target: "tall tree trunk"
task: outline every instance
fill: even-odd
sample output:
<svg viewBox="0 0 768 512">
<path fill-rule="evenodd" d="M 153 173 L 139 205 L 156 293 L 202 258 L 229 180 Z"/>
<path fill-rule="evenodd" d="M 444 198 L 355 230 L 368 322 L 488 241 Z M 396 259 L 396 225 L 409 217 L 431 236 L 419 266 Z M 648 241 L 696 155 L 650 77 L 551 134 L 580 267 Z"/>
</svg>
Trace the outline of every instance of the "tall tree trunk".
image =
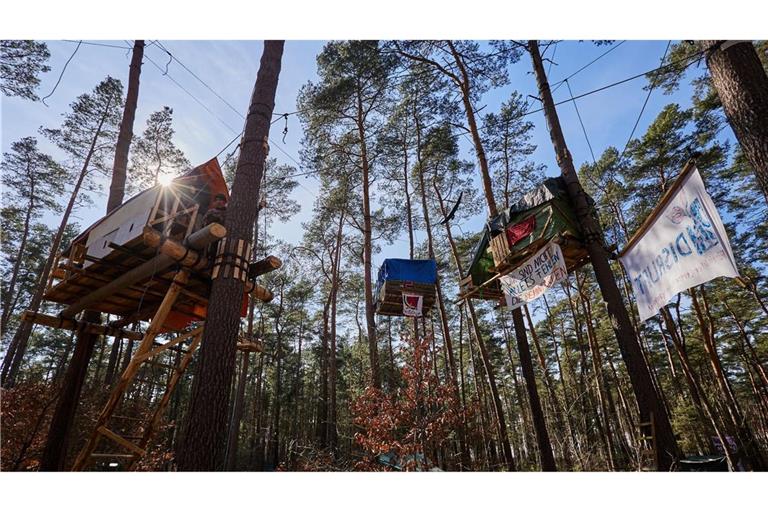
<svg viewBox="0 0 768 512">
<path fill-rule="evenodd" d="M 496 382 L 495 373 L 480 330 L 474 306 L 470 300 L 466 300 L 470 315 L 472 325 L 480 351 L 481 358 L 488 380 L 489 385 L 491 392 L 493 405 L 502 448 L 504 455 L 507 468 L 511 471 L 515 471 L 515 464 L 508 438 L 504 413 Z M 464 275 L 463 269 L 456 244 L 452 236 L 449 223 L 444 223 L 456 268 L 460 277 Z M 435 183 L 434 187 L 438 196 L 442 214 L 446 214 L 443 200 L 438 188 Z"/>
<path fill-rule="evenodd" d="M 330 386 L 329 395 L 328 422 L 328 439 L 330 448 L 335 457 L 338 453 L 337 406 L 337 393 L 336 332 L 337 330 L 336 325 L 338 293 L 340 282 L 342 243 L 344 220 L 344 212 L 342 211 L 339 216 L 339 221 L 336 235 L 336 239 L 332 277 L 333 281 L 332 285 L 331 300 L 330 325 L 330 343 L 328 356 L 329 362 L 329 382 Z"/>
<path fill-rule="evenodd" d="M 753 44 L 748 41 L 733 44 L 727 43 L 713 47 L 718 41 L 706 40 L 700 42 L 702 49 L 707 49 L 707 64 L 714 87 L 717 92 L 730 125 L 734 132 L 747 159 L 753 168 L 760 188 L 767 203 L 768 201 L 768 118 L 768 77 Z"/>
<path fill-rule="evenodd" d="M 529 45 L 538 87 L 556 156 L 580 225 L 600 290 L 605 301 L 608 312 L 638 403 L 641 422 L 655 422 L 658 470 L 667 471 L 679 456 L 679 450 L 664 405 L 653 384 L 649 369 L 645 363 L 640 345 L 609 264 L 600 227 L 594 217 L 577 175 L 561 129 L 536 40 L 530 40 Z"/>
<path fill-rule="evenodd" d="M 528 454 L 529 436 L 532 430 L 530 424 L 529 414 L 530 408 L 526 400 L 520 383 L 517 376 L 517 365 L 513 356 L 511 341 L 511 336 L 502 310 L 500 310 L 499 315 L 501 322 L 508 354 L 515 393 L 514 392 L 517 408 L 520 412 L 521 436 L 521 450 L 526 461 L 528 460 Z"/>
<path fill-rule="evenodd" d="M 51 458 L 49 464 L 60 468 L 66 455 L 66 442 L 80 397 L 83 381 L 77 379 L 84 379 L 87 374 L 87 369 L 97 336 L 79 331 L 73 356 L 64 379 L 61 395 L 51 425 L 52 430 L 55 424 L 64 430 L 56 435 L 62 440 L 58 449 L 52 446 L 49 452 Z M 144 41 L 135 41 L 129 73 L 129 82 L 126 101 L 117 141 L 113 170 L 106 211 L 108 213 L 123 203 L 128 155 L 131 142 L 139 89 L 139 79 L 144 47 Z M 85 322 L 100 323 L 101 316 L 98 312 L 86 311 L 84 317 Z M 55 460 L 57 451 L 61 460 Z"/>
<path fill-rule="evenodd" d="M 475 389 L 477 402 L 480 413 L 480 421 L 482 448 L 484 454 L 483 461 L 487 470 L 490 461 L 491 466 L 496 464 L 496 454 L 492 439 L 488 431 L 488 422 L 487 415 L 488 407 L 486 407 L 487 402 L 485 398 L 485 387 L 481 378 L 481 373 L 476 362 L 476 357 L 470 333 L 468 331 L 468 342 L 470 361 Z M 462 313 L 468 315 L 464 310 Z"/>
<path fill-rule="evenodd" d="M 414 238 L 413 219 L 412 208 L 409 189 L 409 175 L 407 133 L 408 128 L 406 124 L 403 135 L 403 169 L 404 191 L 406 213 L 406 217 L 409 239 L 409 259 L 414 259 L 415 243 Z M 404 115 L 407 123 L 408 116 Z"/>
<path fill-rule="evenodd" d="M 244 350 L 241 360 L 240 378 L 238 380 L 235 395 L 228 435 L 225 467 L 230 471 L 235 470 L 237 465 L 237 453 L 239 448 L 240 428 L 243 412 L 247 379 L 250 362 L 250 353 Z M 247 324 L 247 336 L 249 340 L 253 337 L 253 330 L 255 303 L 255 299 L 249 297 Z M 258 234 L 259 218 L 260 210 L 257 210 L 256 216 L 253 227 L 253 238 L 256 239 Z M 254 250 L 252 261 L 256 261 L 256 254 Z"/>
<path fill-rule="evenodd" d="M 110 352 L 108 363 L 105 373 L 104 384 L 108 386 L 112 383 L 115 375 L 119 357 L 121 351 L 123 339 L 119 337 L 114 339 Z"/>
<path fill-rule="evenodd" d="M 519 307 L 511 311 L 514 319 L 515 315 L 519 316 L 519 321 L 513 323 L 516 334 L 518 353 L 520 358 L 522 371 L 526 385 L 534 428 L 536 435 L 540 461 L 542 471 L 556 471 L 557 469 L 552 451 L 551 444 L 537 388 L 530 350 L 525 332 L 519 332 L 525 330 L 522 314 Z"/>
<path fill-rule="evenodd" d="M 210 471 L 222 468 L 225 448 L 228 395 L 234 372 L 236 345 L 244 287 L 244 283 L 238 279 L 220 274 L 212 282 L 207 319 L 200 350 L 198 371 L 194 379 L 184 446 L 179 459 L 179 469 L 184 470 Z M 257 205 L 253 198 L 258 198 L 267 152 L 267 143 L 281 63 L 284 41 L 265 41 L 263 54 L 247 117 L 226 220 L 227 240 L 244 240 L 247 244 L 251 244 L 251 231 L 257 212 Z"/>
<path fill-rule="evenodd" d="M 320 369 L 320 388 L 319 397 L 317 405 L 317 412 L 316 435 L 318 444 L 321 449 L 326 449 L 328 442 L 328 428 L 329 398 L 329 356 L 330 320 L 330 310 L 332 298 L 332 291 L 331 289 L 324 304 L 322 316 L 323 320 L 323 327 L 321 340 Z"/>
<path fill-rule="evenodd" d="M 539 361 L 542 372 L 542 376 L 549 399 L 554 417 L 555 429 L 558 434 L 562 433 L 565 428 L 569 438 L 572 442 L 572 447 L 575 453 L 575 440 L 573 437 L 573 430 L 566 411 L 564 415 L 564 413 L 549 371 L 548 364 L 527 305 L 523 305 L 523 309 Z M 571 463 L 567 442 L 560 445 L 565 447 L 561 450 L 566 467 L 570 467 Z M 535 378 L 532 385 L 536 385 Z M 565 421 L 563 416 L 566 416 Z"/>
<path fill-rule="evenodd" d="M 264 454 L 263 452 L 264 438 L 262 426 L 263 426 L 263 416 L 262 411 L 266 409 L 265 404 L 266 398 L 266 394 L 264 390 L 264 372 L 265 356 L 263 352 L 259 358 L 259 365 L 257 371 L 256 385 L 255 392 L 256 398 L 254 406 L 254 414 L 253 414 L 255 450 L 256 455 L 251 457 L 251 463 L 255 470 L 259 471 L 263 469 Z M 259 334 L 263 336 L 263 327 Z"/>
<path fill-rule="evenodd" d="M 226 456 L 226 470 L 233 471 L 237 469 L 237 454 L 239 446 L 240 428 L 244 404 L 245 392 L 250 360 L 250 353 L 247 351 L 243 351 L 240 370 L 229 429 Z M 249 338 L 253 335 L 253 318 L 254 304 L 252 298 L 249 307 L 249 312 L 247 333 Z"/>
<path fill-rule="evenodd" d="M 278 307 L 278 312 L 275 318 L 275 325 L 276 341 L 275 356 L 274 397 L 272 422 L 272 434 L 270 439 L 271 461 L 273 469 L 277 469 L 280 462 L 281 413 L 282 407 L 282 334 L 283 330 L 280 325 L 283 309 L 283 303 L 285 280 L 283 280 L 279 289 L 280 303 Z"/>
<path fill-rule="evenodd" d="M 435 285 L 440 316 L 441 327 L 448 358 L 447 362 L 450 378 L 450 383 L 455 399 L 459 402 L 457 375 L 452 343 L 448 316 L 446 311 L 440 277 L 438 273 Z M 431 223 L 427 201 L 427 194 L 424 174 L 425 170 L 422 155 L 421 121 L 414 109 L 414 117 L 417 141 L 417 170 L 421 192 L 422 207 L 427 237 L 429 259 L 435 260 L 435 255 L 433 237 L 431 227 Z M 469 462 L 468 453 L 466 447 L 464 427 L 460 425 L 458 431 L 460 446 L 461 465 L 468 468 Z M 435 368 L 435 375 L 438 375 L 437 368 Z M 435 356 L 434 361 L 436 366 L 437 361 Z"/>
<path fill-rule="evenodd" d="M 495 197 L 493 193 L 493 187 L 486 155 L 477 124 L 474 108 L 471 102 L 471 91 L 470 78 L 462 58 L 451 41 L 446 41 L 449 47 L 461 75 L 460 86 L 463 105 L 474 147 L 481 171 L 482 184 L 490 218 L 496 217 L 498 213 Z"/>
<path fill-rule="evenodd" d="M 362 100 L 358 89 L 357 104 L 357 116 L 358 134 L 360 142 L 360 161 L 362 170 L 363 202 L 363 255 L 364 277 L 365 311 L 366 323 L 371 369 L 371 385 L 375 388 L 381 388 L 381 379 L 378 350 L 373 292 L 372 271 L 372 230 L 370 198 L 370 163 L 368 157 Z"/>
<path fill-rule="evenodd" d="M 583 289 L 579 287 L 580 296 L 586 317 L 587 333 L 592 359 L 593 371 L 595 375 L 595 380 L 600 410 L 603 420 L 602 436 L 605 444 L 608 466 L 611 471 L 615 470 L 615 462 L 614 458 L 615 450 L 612 437 L 610 425 L 610 419 L 607 408 L 607 401 L 605 396 L 607 388 L 604 377 L 603 372 L 602 360 L 592 319 L 591 304 L 588 297 L 583 293 Z"/>
<path fill-rule="evenodd" d="M 301 437 L 301 433 L 299 429 L 299 417 L 301 413 L 302 405 L 302 344 L 304 333 L 304 319 L 302 318 L 300 322 L 297 340 L 297 359 L 298 363 L 295 370 L 294 382 L 291 393 L 294 397 L 293 418 L 292 426 L 293 430 L 293 434 L 289 439 L 300 446 L 302 441 Z M 292 450 L 289 460 L 293 463 L 294 455 L 298 451 Z"/>
<path fill-rule="evenodd" d="M 123 203 L 125 188 L 129 152 L 133 137 L 133 129 L 138 98 L 141 70 L 145 44 L 143 40 L 135 40 L 130 64 L 127 94 L 115 151 L 109 195 L 107 205 L 107 214 Z"/>
</svg>

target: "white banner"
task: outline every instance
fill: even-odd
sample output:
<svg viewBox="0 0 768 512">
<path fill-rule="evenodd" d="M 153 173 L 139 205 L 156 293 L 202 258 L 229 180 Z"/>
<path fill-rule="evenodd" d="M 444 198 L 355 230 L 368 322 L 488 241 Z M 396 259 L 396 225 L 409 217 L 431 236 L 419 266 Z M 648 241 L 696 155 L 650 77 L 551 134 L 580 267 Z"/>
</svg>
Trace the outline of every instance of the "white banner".
<svg viewBox="0 0 768 512">
<path fill-rule="evenodd" d="M 541 296 L 545 291 L 566 278 L 567 270 L 559 244 L 549 242 L 534 255 L 510 273 L 500 278 L 502 289 L 505 295 L 507 306 L 512 310 Z"/>
<path fill-rule="evenodd" d="M 619 258 L 631 281 L 638 306 L 641 321 L 653 316 L 678 293 L 720 276 L 735 277 L 739 275 L 724 226 L 710 197 L 707 193 L 698 170 L 694 165 L 685 169 L 669 193 L 665 195 Z"/>
<path fill-rule="evenodd" d="M 420 295 L 413 294 L 403 293 L 403 312 L 404 316 L 413 317 L 422 317 L 423 301 L 424 297 Z"/>
</svg>

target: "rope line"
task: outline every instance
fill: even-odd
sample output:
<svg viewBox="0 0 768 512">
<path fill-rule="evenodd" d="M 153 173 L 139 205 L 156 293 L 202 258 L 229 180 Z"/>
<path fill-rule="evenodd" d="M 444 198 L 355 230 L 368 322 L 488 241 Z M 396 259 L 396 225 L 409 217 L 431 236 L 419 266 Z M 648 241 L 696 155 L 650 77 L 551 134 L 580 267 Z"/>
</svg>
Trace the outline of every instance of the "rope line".
<svg viewBox="0 0 768 512">
<path fill-rule="evenodd" d="M 647 75 L 686 62 L 685 69 L 708 50 L 704 49 L 681 59 L 600 87 L 575 96 L 571 93 L 571 98 L 554 103 L 556 107 L 568 102 L 574 102 L 578 99 L 609 89 Z M 216 114 L 204 103 L 166 72 L 155 62 L 145 54 L 148 60 L 170 80 L 205 109 L 209 113 L 234 133 L 238 135 L 222 149 L 217 156 L 221 155 L 243 132 L 238 132 Z M 246 117 L 230 104 L 210 86 L 172 54 L 158 41 L 157 46 L 167 53 L 207 88 L 242 118 Z M 555 85 L 554 92 L 564 83 L 568 84 L 568 80 L 589 67 L 622 45 L 626 41 L 622 41 L 601 54 Z M 312 176 L 317 179 L 314 175 L 321 171 L 305 171 L 302 165 L 291 155 L 270 138 L 269 140 L 277 149 L 298 166 L 302 172 L 287 176 L 286 178 L 305 176 Z M 271 124 L 283 119 L 287 120 L 288 116 L 295 115 L 313 109 L 305 109 L 284 113 L 272 113 L 275 118 Z M 536 109 L 520 113 L 515 120 L 545 110 L 541 107 Z M 97 43 L 83 42 L 81 43 L 124 49 L 130 49 L 127 47 Z M 407 79 L 410 75 L 406 73 L 394 79 Z M 318 197 L 300 183 L 298 183 L 315 197 Z M 553 49 L 553 57 L 556 49 L 556 45 Z M 587 142 L 592 153 L 591 144 Z M 68 42 L 76 42 L 71 40 L 64 40 Z"/>
<path fill-rule="evenodd" d="M 79 41 L 77 46 L 64 65 L 60 74 L 57 81 L 52 90 L 48 95 L 41 99 L 41 101 L 46 107 L 50 106 L 44 101 L 52 96 L 58 87 L 60 83 L 69 64 L 82 45 L 83 41 Z"/>
<path fill-rule="evenodd" d="M 196 79 L 234 112 L 244 119 L 246 119 L 244 115 L 210 86 L 173 54 L 160 42 L 156 40 L 158 46 L 170 57 L 170 61 L 176 61 L 179 65 Z"/>
<path fill-rule="evenodd" d="M 584 124 L 577 105 L 576 101 L 573 101 L 574 106 L 577 116 L 579 122 L 591 155 L 594 164 L 596 165 L 596 160 L 593 149 L 591 144 Z M 566 80 L 566 84 L 570 95 L 572 100 L 573 100 L 573 94 L 570 85 L 569 81 Z"/>
<path fill-rule="evenodd" d="M 707 50 L 702 50 L 689 56 L 670 63 L 626 78 L 600 87 L 581 94 L 577 95 L 570 99 L 562 100 L 555 103 L 555 107 L 561 105 L 614 87 L 637 79 L 645 76 L 651 73 L 675 66 L 676 65 L 689 60 L 692 61 L 685 65 L 686 68 L 693 64 L 694 60 L 702 55 Z M 517 117 L 518 118 L 527 116 L 531 114 L 543 111 L 544 107 L 525 112 Z"/>
<path fill-rule="evenodd" d="M 75 43 L 93 46 L 108 47 L 112 48 L 125 49 L 129 50 L 133 47 L 127 46 L 122 46 L 111 44 L 100 43 L 84 41 L 72 40 L 65 39 L 61 41 Z"/>
<path fill-rule="evenodd" d="M 650 86 L 644 102 L 627 141 L 617 161 L 620 162 L 626 151 L 638 126 L 645 109 L 649 101 L 651 95 L 655 87 L 656 82 L 654 80 Z M 661 59 L 662 64 L 666 58 L 668 52 L 671 45 L 672 40 L 669 40 L 663 55 Z"/>
<path fill-rule="evenodd" d="M 573 73 L 565 78 L 554 84 L 556 87 L 552 92 L 554 93 L 559 87 L 569 79 L 572 78 L 590 66 L 622 45 L 627 40 L 623 40 L 615 45 L 611 46 L 608 50 L 597 57 L 588 63 L 583 66 Z M 553 53 L 553 59 L 554 57 L 554 51 Z M 551 64 L 550 69 L 551 71 Z"/>
<path fill-rule="evenodd" d="M 211 109 L 177 81 L 168 73 L 164 72 L 163 68 L 148 56 L 147 54 L 143 55 L 167 78 L 170 80 L 181 89 L 220 122 L 234 133 L 238 133 L 236 129 L 235 129 L 215 113 Z"/>
</svg>

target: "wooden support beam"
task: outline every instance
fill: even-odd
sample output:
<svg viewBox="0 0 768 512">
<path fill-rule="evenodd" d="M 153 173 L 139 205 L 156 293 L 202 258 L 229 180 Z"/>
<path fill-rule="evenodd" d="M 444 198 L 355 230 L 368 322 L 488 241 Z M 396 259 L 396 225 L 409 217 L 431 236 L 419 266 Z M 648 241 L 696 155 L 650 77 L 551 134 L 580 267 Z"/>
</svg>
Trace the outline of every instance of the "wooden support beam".
<svg viewBox="0 0 768 512">
<path fill-rule="evenodd" d="M 245 352 L 254 352 L 258 353 L 263 351 L 263 342 L 259 339 L 249 339 L 242 336 L 238 338 L 237 346 L 237 350 Z"/>
<path fill-rule="evenodd" d="M 98 433 L 99 433 L 132 452 L 143 457 L 146 453 L 146 451 L 108 429 L 106 426 L 101 426 L 97 429 Z"/>
<path fill-rule="evenodd" d="M 190 250 L 202 250 L 226 236 L 226 228 L 220 224 L 212 223 L 192 234 L 182 243 L 178 241 L 164 237 L 163 234 L 149 227 L 145 227 L 143 234 L 144 243 L 150 247 L 158 247 L 161 253 L 171 256 L 178 263 L 184 266 L 192 266 L 197 258 L 191 257 L 189 253 L 197 254 Z"/>
<path fill-rule="evenodd" d="M 56 317 L 28 310 L 23 313 L 21 318 L 22 322 L 27 322 L 54 328 L 59 328 L 73 331 L 81 329 L 88 333 L 99 335 L 103 335 L 128 339 L 139 340 L 143 338 L 143 334 L 138 332 L 126 330 L 115 327 L 102 325 L 86 322 L 77 321 L 72 319 Z"/>
<path fill-rule="evenodd" d="M 102 410 L 96 423 L 96 429 L 78 455 L 72 468 L 73 472 L 82 470 L 96 447 L 100 434 L 109 437 L 109 430 L 106 426 L 131 382 L 135 380 L 141 362 L 136 362 L 139 358 L 150 350 L 181 290 L 187 284 L 189 277 L 189 272 L 183 269 L 176 274 L 172 285 L 169 288 L 163 301 L 160 305 L 131 361 L 123 372 L 107 402 Z M 144 456 L 144 450 L 136 447 L 140 450 L 139 454 Z M 187 353 L 184 358 L 191 357 L 191 353 Z M 120 441 L 112 439 L 119 443 Z"/>
<path fill-rule="evenodd" d="M 222 225 L 213 223 L 190 235 L 185 241 L 187 245 L 168 239 L 164 239 L 162 234 L 150 228 L 144 228 L 144 242 L 151 247 L 160 247 L 160 254 L 123 274 L 118 278 L 87 295 L 66 308 L 59 314 L 63 317 L 71 318 L 91 305 L 112 295 L 115 291 L 128 287 L 153 275 L 161 273 L 173 265 L 178 263 L 184 266 L 196 265 L 202 267 L 208 264 L 194 249 L 203 249 L 215 241 L 226 236 L 226 229 Z"/>
<path fill-rule="evenodd" d="M 165 392 L 148 423 L 141 440 L 139 446 L 145 450 L 158 426 L 163 413 L 169 402 L 172 394 L 182 375 L 190 363 L 195 351 L 199 345 L 202 339 L 202 332 L 201 330 L 189 345 L 189 350 L 173 373 L 169 381 Z M 129 465 L 128 470 L 133 470 L 139 459 L 134 459 Z"/>
<path fill-rule="evenodd" d="M 161 352 L 171 348 L 194 336 L 201 334 L 203 330 L 202 326 L 191 331 L 181 335 L 148 351 L 140 356 L 135 356 L 135 363 L 139 364 L 154 357 Z"/>
<path fill-rule="evenodd" d="M 249 265 L 248 276 L 251 280 L 259 276 L 274 271 L 282 267 L 282 261 L 278 258 L 274 256 L 268 256 L 265 258 Z"/>
<path fill-rule="evenodd" d="M 245 284 L 245 292 L 251 295 L 255 299 L 260 300 L 264 302 L 269 302 L 273 300 L 274 296 L 272 292 L 266 288 L 256 283 L 248 280 Z"/>
<path fill-rule="evenodd" d="M 89 456 L 93 459 L 126 459 L 131 460 L 135 458 L 135 454 L 127 454 L 105 453 L 93 453 Z"/>
</svg>

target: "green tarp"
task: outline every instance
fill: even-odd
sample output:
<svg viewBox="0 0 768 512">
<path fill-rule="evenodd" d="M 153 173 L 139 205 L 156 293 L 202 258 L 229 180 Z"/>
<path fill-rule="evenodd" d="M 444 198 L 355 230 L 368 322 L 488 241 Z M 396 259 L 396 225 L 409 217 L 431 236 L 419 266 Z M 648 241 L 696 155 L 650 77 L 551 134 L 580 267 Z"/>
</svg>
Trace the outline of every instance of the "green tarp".
<svg viewBox="0 0 768 512">
<path fill-rule="evenodd" d="M 534 230 L 528 235 L 517 241 L 512 247 L 512 252 L 518 252 L 538 241 L 547 241 L 558 235 L 580 238 L 580 233 L 575 215 L 571 207 L 564 181 L 561 177 L 547 179 L 537 188 L 528 192 L 521 199 L 507 210 L 486 224 L 483 235 L 475 249 L 469 271 L 474 285 L 480 285 L 495 275 L 491 270 L 494 266 L 492 255 L 487 251 L 491 238 L 502 232 L 507 226 L 511 226 L 535 216 Z"/>
</svg>

